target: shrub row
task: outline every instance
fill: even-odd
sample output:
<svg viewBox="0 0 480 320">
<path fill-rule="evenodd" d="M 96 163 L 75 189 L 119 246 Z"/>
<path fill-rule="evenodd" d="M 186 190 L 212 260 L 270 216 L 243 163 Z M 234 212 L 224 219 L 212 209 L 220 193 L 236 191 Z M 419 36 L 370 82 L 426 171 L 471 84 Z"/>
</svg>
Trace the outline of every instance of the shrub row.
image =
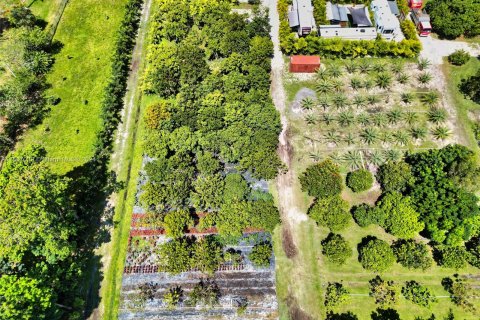
<svg viewBox="0 0 480 320">
<path fill-rule="evenodd" d="M 418 38 L 408 38 L 399 42 L 391 41 L 386 41 L 379 37 L 375 40 L 344 40 L 340 38 L 323 38 L 319 37 L 313 33 L 305 37 L 298 38 L 294 32 L 291 32 L 288 22 L 288 0 L 279 0 L 277 9 L 280 17 L 280 28 L 279 32 L 280 40 L 280 45 L 284 53 L 289 54 L 304 54 L 308 55 L 317 54 L 327 57 L 354 57 L 373 56 L 377 57 L 388 56 L 406 57 L 409 58 L 417 57 L 421 50 L 421 44 Z M 315 15 L 319 15 L 318 10 Z M 410 33 L 408 37 L 413 37 Z"/>
</svg>

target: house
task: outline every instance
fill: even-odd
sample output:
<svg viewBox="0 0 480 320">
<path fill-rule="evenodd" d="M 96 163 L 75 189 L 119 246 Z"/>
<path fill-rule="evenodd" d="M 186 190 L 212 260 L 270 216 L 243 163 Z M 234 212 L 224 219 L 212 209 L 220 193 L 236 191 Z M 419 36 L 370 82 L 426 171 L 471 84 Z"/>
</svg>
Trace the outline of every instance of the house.
<svg viewBox="0 0 480 320">
<path fill-rule="evenodd" d="M 316 72 L 316 70 L 320 68 L 320 57 L 318 56 L 295 55 L 290 57 L 290 64 L 289 71 L 295 73 L 312 73 Z"/>
<path fill-rule="evenodd" d="M 348 12 L 346 7 L 342 5 L 336 4 L 332 4 L 331 2 L 327 2 L 326 5 L 326 16 L 327 20 L 329 20 L 331 25 L 340 25 L 343 27 L 347 27 L 349 23 Z"/>
<path fill-rule="evenodd" d="M 298 35 L 301 36 L 307 35 L 312 31 L 316 30 L 316 25 L 315 20 L 313 14 L 313 7 L 310 0 L 293 0 L 293 4 L 288 14 L 289 24 L 291 28 L 297 28 Z"/>
<path fill-rule="evenodd" d="M 390 40 L 394 39 L 396 36 L 401 35 L 400 23 L 398 19 L 392 12 L 389 5 L 387 0 L 373 0 L 371 3 L 371 8 L 374 14 L 374 20 L 375 18 L 377 32 L 382 35 L 385 39 Z"/>
<path fill-rule="evenodd" d="M 377 32 L 375 27 L 367 27 L 347 28 L 343 28 L 339 25 L 320 25 L 319 28 L 319 32 L 321 37 L 328 38 L 340 37 L 340 38 L 348 40 L 375 40 L 377 36 Z"/>
</svg>

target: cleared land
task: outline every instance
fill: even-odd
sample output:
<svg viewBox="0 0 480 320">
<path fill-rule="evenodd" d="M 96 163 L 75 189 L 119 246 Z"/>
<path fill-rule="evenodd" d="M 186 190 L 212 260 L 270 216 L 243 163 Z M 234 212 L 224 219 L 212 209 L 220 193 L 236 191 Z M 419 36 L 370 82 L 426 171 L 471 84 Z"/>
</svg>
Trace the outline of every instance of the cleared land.
<svg viewBox="0 0 480 320">
<path fill-rule="evenodd" d="M 101 125 L 100 110 L 103 93 L 111 70 L 110 63 L 116 31 L 123 15 L 125 1 L 108 0 L 102 1 L 88 0 L 84 1 L 70 0 L 63 14 L 62 19 L 57 29 L 54 39 L 62 43 L 63 47 L 59 54 L 55 56 L 56 61 L 52 71 L 48 77 L 48 81 L 52 86 L 47 95 L 61 98 L 60 103 L 52 107 L 50 113 L 41 125 L 27 132 L 23 138 L 22 145 L 39 144 L 45 146 L 49 157 L 54 159 L 51 163 L 52 168 L 59 173 L 64 173 L 87 161 L 92 155 L 96 134 Z"/>
</svg>

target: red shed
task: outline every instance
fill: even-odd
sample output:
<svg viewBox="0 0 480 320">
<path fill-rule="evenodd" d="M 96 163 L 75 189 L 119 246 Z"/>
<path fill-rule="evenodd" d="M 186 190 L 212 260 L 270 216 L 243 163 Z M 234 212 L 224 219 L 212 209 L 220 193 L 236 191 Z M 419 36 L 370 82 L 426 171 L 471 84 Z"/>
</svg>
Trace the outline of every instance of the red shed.
<svg viewBox="0 0 480 320">
<path fill-rule="evenodd" d="M 296 56 L 291 56 L 290 61 L 290 72 L 301 73 L 314 73 L 320 66 L 320 57 L 318 56 L 314 56 L 294 55 Z"/>
</svg>

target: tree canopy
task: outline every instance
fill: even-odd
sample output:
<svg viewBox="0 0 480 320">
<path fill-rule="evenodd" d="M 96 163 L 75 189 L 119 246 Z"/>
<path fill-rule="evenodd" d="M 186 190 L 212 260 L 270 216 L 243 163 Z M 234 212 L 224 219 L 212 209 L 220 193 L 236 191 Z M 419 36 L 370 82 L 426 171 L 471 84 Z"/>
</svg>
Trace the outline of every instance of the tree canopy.
<svg viewBox="0 0 480 320">
<path fill-rule="evenodd" d="M 340 174 L 339 167 L 330 160 L 325 161 L 308 167 L 304 173 L 300 176 L 300 180 L 303 191 L 314 197 L 321 198 L 333 196 L 340 194 L 343 188 L 342 178 Z"/>
</svg>

